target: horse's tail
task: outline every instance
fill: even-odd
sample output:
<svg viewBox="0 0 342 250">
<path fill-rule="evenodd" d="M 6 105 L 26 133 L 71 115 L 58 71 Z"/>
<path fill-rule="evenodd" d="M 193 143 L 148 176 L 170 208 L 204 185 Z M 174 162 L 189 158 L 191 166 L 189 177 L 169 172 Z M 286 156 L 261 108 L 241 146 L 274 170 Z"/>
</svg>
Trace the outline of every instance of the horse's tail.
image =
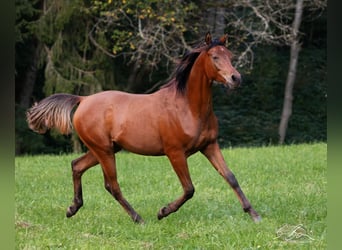
<svg viewBox="0 0 342 250">
<path fill-rule="evenodd" d="M 67 94 L 54 94 L 42 100 L 38 103 L 35 103 L 26 113 L 27 121 L 30 129 L 36 132 L 41 134 L 45 133 L 48 129 L 55 128 L 59 130 L 61 134 L 70 134 L 73 128 L 71 118 L 72 112 L 75 106 L 81 102 L 85 97 L 75 95 Z"/>
</svg>

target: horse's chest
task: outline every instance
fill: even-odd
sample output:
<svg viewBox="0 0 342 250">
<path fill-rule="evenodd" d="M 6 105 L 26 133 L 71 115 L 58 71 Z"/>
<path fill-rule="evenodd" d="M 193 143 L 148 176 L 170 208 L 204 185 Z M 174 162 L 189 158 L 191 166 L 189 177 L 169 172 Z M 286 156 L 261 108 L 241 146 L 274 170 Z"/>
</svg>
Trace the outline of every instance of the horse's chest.
<svg viewBox="0 0 342 250">
<path fill-rule="evenodd" d="M 199 134 L 198 140 L 196 144 L 197 147 L 201 147 L 208 143 L 213 141 L 216 140 L 217 136 L 217 129 L 214 127 L 206 125 L 206 127 L 205 125 L 201 131 L 200 132 L 200 136 Z"/>
<path fill-rule="evenodd" d="M 207 119 L 201 119 L 190 114 L 186 113 L 184 116 L 180 116 L 174 117 L 170 115 L 167 120 L 160 123 L 160 134 L 164 148 L 178 148 L 183 150 L 191 154 L 196 152 L 202 148 L 209 143 L 215 140 L 217 136 L 217 125 L 215 116 L 207 116 Z"/>
<path fill-rule="evenodd" d="M 205 121 L 201 121 L 195 124 L 192 131 L 191 135 L 188 137 L 189 139 L 187 143 L 187 148 L 192 151 L 194 150 L 196 151 L 213 141 L 216 140 L 218 133 L 218 129 L 216 119 L 217 118 L 213 117 L 212 118 Z"/>
</svg>

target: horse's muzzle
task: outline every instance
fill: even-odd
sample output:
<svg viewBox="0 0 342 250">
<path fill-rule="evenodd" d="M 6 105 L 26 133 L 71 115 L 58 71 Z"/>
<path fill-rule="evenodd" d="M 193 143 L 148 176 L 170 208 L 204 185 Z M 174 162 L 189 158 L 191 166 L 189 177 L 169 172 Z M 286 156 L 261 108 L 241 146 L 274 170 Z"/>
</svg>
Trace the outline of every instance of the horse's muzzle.
<svg viewBox="0 0 342 250">
<path fill-rule="evenodd" d="M 242 81 L 241 76 L 240 74 L 234 74 L 230 76 L 225 78 L 226 82 L 225 81 L 224 86 L 229 88 L 230 89 L 234 89 L 240 86 Z"/>
<path fill-rule="evenodd" d="M 241 76 L 239 75 L 234 75 L 234 73 L 231 77 L 233 82 L 233 86 L 234 84 L 236 88 L 237 87 L 240 86 L 241 82 Z"/>
</svg>

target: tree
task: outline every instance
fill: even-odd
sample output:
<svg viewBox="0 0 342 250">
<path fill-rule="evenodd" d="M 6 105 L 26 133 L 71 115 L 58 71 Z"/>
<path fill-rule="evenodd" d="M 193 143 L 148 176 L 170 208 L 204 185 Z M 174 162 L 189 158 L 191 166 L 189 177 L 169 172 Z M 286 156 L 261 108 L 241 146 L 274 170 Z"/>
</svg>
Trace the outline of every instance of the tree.
<svg viewBox="0 0 342 250">
<path fill-rule="evenodd" d="M 16 0 L 16 59 L 16 86 L 17 114 L 23 114 L 26 109 L 31 105 L 34 100 L 32 96 L 34 89 L 37 88 L 38 77 L 43 70 L 45 79 L 44 86 L 44 94 L 49 95 L 56 92 L 83 93 L 87 94 L 96 92 L 101 90 L 99 82 L 104 78 L 100 67 L 98 67 L 103 57 L 102 53 L 98 54 L 90 48 L 87 36 L 87 28 L 92 19 L 90 15 L 86 15 L 87 9 L 82 1 L 48 0 L 42 0 L 26 1 Z M 20 115 L 16 120 L 18 124 L 19 131 L 25 131 L 24 127 L 19 129 L 24 123 Z M 80 146 L 76 137 L 73 137 L 74 150 L 79 150 Z M 17 143 L 16 152 L 20 154 L 20 143 Z M 19 136 L 15 142 L 19 142 L 22 140 Z M 89 58 L 96 59 L 90 62 Z"/>
<path fill-rule="evenodd" d="M 236 95 L 230 95 L 226 98 L 223 91 L 219 92 L 216 99 L 222 106 L 217 106 L 221 122 L 225 116 L 227 131 L 221 135 L 230 143 L 232 139 L 237 145 L 242 137 L 252 145 L 277 141 L 278 125 L 282 99 L 281 88 L 286 79 L 287 55 L 293 41 L 293 22 L 295 15 L 295 5 L 293 0 L 240 0 L 217 1 L 159 0 L 142 1 L 134 0 L 111 1 L 79 0 L 34 0 L 30 1 L 16 0 L 16 35 L 16 104 L 24 109 L 18 113 L 18 118 L 23 119 L 20 114 L 34 101 L 56 92 L 65 92 L 83 95 L 109 89 L 115 89 L 138 93 L 154 91 L 170 77 L 179 58 L 194 46 L 202 42 L 203 33 L 211 31 L 215 37 L 228 32 L 228 47 L 235 55 L 233 63 L 244 76 L 244 82 L 252 82 L 253 88 L 243 86 Z M 299 26 L 297 35 L 298 47 L 317 28 L 308 27 L 308 18 L 314 20 L 326 7 L 327 0 L 303 0 L 303 22 L 306 26 Z M 298 65 L 299 69 L 306 70 L 301 62 L 302 54 L 306 55 L 305 64 L 318 64 L 325 65 L 322 47 L 315 47 L 317 53 L 321 53 L 314 62 L 310 60 L 304 43 Z M 296 105 L 295 104 L 289 131 L 293 136 L 292 128 L 297 128 L 301 118 L 296 118 Z M 28 132 L 23 128 L 18 130 L 18 146 L 23 140 L 22 134 Z M 78 139 L 73 136 L 74 150 L 80 150 Z M 320 85 L 309 88 L 308 95 L 315 95 L 311 90 L 322 88 Z M 301 78 L 299 71 L 294 90 Z M 25 120 L 17 123 L 26 128 Z M 58 139 L 53 133 L 49 139 L 56 138 L 56 144 Z M 247 97 L 241 96 L 243 91 L 247 91 Z M 317 77 L 310 83 L 317 84 Z M 324 80 L 324 72 L 318 78 Z M 230 108 L 227 113 L 227 102 Z M 326 39 L 322 35 L 319 39 Z"/>
<path fill-rule="evenodd" d="M 91 94 L 103 90 L 103 82 L 105 82 L 105 73 L 106 69 L 102 66 L 106 58 L 102 52 L 91 46 L 88 38 L 88 34 L 95 21 L 90 10 L 91 6 L 87 6 L 87 1 L 77 0 L 78 1 L 56 0 L 44 0 L 42 16 L 37 22 L 35 28 L 36 33 L 43 45 L 45 54 L 45 78 L 44 91 L 47 96 L 56 92 L 62 92 L 84 94 Z"/>
<path fill-rule="evenodd" d="M 93 11 L 98 11 L 96 23 L 89 34 L 90 40 L 94 46 L 101 50 L 110 57 L 115 58 L 123 58 L 123 61 L 130 69 L 125 90 L 139 89 L 139 86 L 146 86 L 146 78 L 151 79 L 153 74 L 158 70 L 162 70 L 168 73 L 173 69 L 173 65 L 182 54 L 187 50 L 191 49 L 190 43 L 197 39 L 198 29 L 195 24 L 187 27 L 189 22 L 195 15 L 196 5 L 191 2 L 179 0 L 165 1 L 151 0 L 151 1 L 123 0 L 125 1 L 112 1 L 104 2 L 93 7 Z M 103 40 L 99 34 L 106 34 L 106 40 Z M 152 87 L 151 91 L 160 84 Z"/>
<path fill-rule="evenodd" d="M 243 44 L 244 50 L 238 59 L 238 64 L 243 65 L 248 64 L 252 70 L 253 67 L 254 55 L 253 49 L 257 44 L 264 43 L 274 44 L 280 46 L 291 46 L 290 54 L 290 58 L 288 74 L 285 87 L 285 93 L 282 113 L 279 128 L 279 144 L 284 143 L 289 120 L 292 113 L 293 89 L 295 81 L 297 64 L 300 47 L 300 26 L 304 7 L 308 9 L 314 13 L 318 10 L 324 10 L 327 4 L 327 0 L 297 0 L 294 4 L 293 1 L 276 0 L 258 1 L 243 0 L 241 1 L 235 1 L 233 11 L 227 11 L 226 14 L 227 19 L 231 20 L 229 26 L 231 26 L 239 36 L 238 42 Z"/>
<path fill-rule="evenodd" d="M 41 5 L 41 1 L 31 1 L 31 2 L 16 0 L 16 16 L 15 35 L 16 33 L 15 56 L 16 61 L 15 67 L 16 75 L 15 73 L 16 81 L 16 97 L 18 104 L 21 108 L 28 108 L 31 102 L 31 98 L 38 70 L 41 65 L 41 61 L 42 47 L 40 42 L 37 38 L 32 30 L 33 24 L 39 18 L 40 14 L 39 9 Z"/>
<path fill-rule="evenodd" d="M 25 66 L 30 65 L 25 74 L 19 74 L 24 80 L 18 82 L 18 95 L 23 104 L 22 108 L 26 110 L 32 101 L 32 94 L 39 68 L 44 70 L 44 94 L 48 95 L 58 92 L 63 92 L 87 95 L 107 89 L 119 88 L 116 83 L 116 77 L 122 77 L 127 79 L 124 83 L 124 90 L 137 90 L 137 86 L 144 86 L 146 75 L 152 75 L 153 71 L 160 68 L 167 69 L 170 63 L 175 61 L 179 55 L 184 53 L 185 49 L 180 48 L 191 48 L 186 43 L 183 35 L 186 31 L 184 22 L 186 15 L 194 9 L 195 5 L 181 1 L 167 1 L 163 3 L 156 1 L 143 2 L 134 0 L 121 1 L 45 0 L 35 1 L 31 4 L 17 0 L 16 4 L 19 10 L 27 12 L 37 13 L 33 22 L 31 22 L 28 36 L 31 40 L 32 51 L 29 62 L 25 62 Z M 80 150 L 79 140 L 73 135 L 74 152 Z M 24 51 L 29 46 L 25 45 L 25 48 L 16 51 Z M 20 20 L 17 20 L 17 26 L 20 27 Z M 175 2 L 180 7 L 175 9 Z M 23 34 L 22 30 L 16 33 Z"/>
<path fill-rule="evenodd" d="M 298 57 L 300 49 L 299 34 L 299 28 L 301 23 L 303 8 L 303 0 L 297 0 L 296 3 L 295 15 L 292 26 L 292 36 L 291 51 L 289 67 L 288 74 L 286 82 L 285 91 L 284 101 L 279 128 L 279 144 L 283 144 L 284 142 L 289 119 L 292 113 L 293 89 L 294 84 L 296 76 L 297 66 Z"/>
</svg>

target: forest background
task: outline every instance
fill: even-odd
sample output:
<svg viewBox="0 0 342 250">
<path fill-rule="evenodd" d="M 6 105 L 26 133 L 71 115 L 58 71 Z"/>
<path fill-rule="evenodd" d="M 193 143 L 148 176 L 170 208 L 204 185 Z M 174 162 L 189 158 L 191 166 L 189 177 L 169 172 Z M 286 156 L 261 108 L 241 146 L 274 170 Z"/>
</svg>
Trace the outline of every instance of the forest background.
<svg viewBox="0 0 342 250">
<path fill-rule="evenodd" d="M 236 146 L 251 146 L 326 141 L 327 117 L 326 107 L 327 101 L 327 71 L 326 56 L 327 34 L 327 0 L 221 0 L 217 1 L 157 0 L 142 1 L 132 0 L 111 1 L 79 0 L 72 1 L 64 0 L 16 0 L 15 49 L 16 154 L 30 154 L 76 152 L 85 150 L 76 135 L 63 136 L 51 131 L 42 136 L 30 131 L 25 120 L 25 111 L 34 103 L 52 94 L 61 92 L 82 95 L 87 95 L 106 90 L 118 90 L 135 93 L 150 93 L 156 90 L 170 78 L 178 60 L 191 48 L 201 42 L 208 31 L 215 37 L 228 33 L 228 47 L 235 55 L 233 64 L 243 76 L 243 85 L 239 89 L 232 91 L 217 86 L 213 86 L 214 110 L 219 120 L 220 129 L 219 142 L 223 147 Z"/>
</svg>

